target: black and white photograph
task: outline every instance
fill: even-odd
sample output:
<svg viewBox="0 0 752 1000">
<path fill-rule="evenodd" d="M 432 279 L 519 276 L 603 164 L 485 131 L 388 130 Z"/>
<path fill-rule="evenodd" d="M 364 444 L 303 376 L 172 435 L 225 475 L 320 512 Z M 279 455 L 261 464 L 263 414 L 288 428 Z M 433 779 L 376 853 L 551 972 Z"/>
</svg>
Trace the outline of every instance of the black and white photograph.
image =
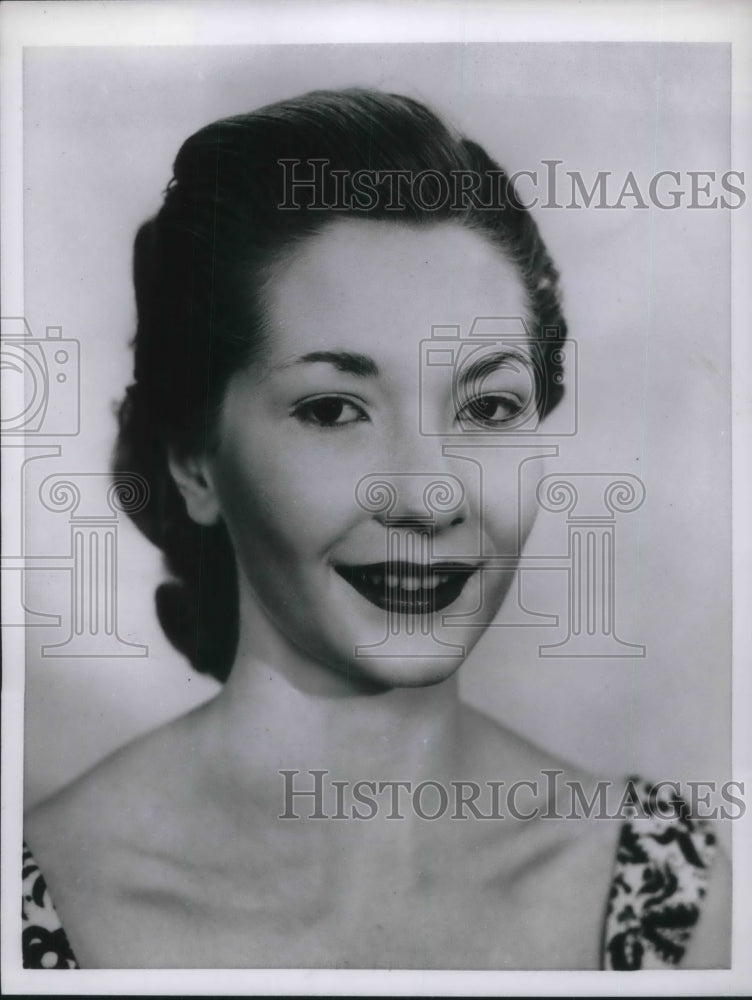
<svg viewBox="0 0 752 1000">
<path fill-rule="evenodd" d="M 3 990 L 33 993 L 389 993 L 746 992 L 749 853 L 749 560 L 750 250 L 750 9 L 742 4 L 612 4 L 530 3 L 455 4 L 6 3 L 3 8 L 2 594 L 3 598 Z"/>
</svg>

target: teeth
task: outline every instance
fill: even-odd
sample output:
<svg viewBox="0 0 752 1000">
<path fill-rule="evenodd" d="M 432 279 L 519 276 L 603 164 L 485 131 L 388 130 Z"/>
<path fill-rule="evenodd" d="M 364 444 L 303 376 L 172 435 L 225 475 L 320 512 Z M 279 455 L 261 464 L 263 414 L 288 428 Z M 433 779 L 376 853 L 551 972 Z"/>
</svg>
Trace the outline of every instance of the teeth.
<svg viewBox="0 0 752 1000">
<path fill-rule="evenodd" d="M 395 574 L 386 575 L 375 573 L 369 574 L 368 578 L 373 586 L 379 586 L 385 581 L 389 588 L 399 588 L 409 592 L 414 592 L 420 589 L 428 589 L 433 590 L 441 584 L 447 583 L 451 575 L 446 573 L 439 574 L 435 573 L 418 577 L 414 576 L 401 577 Z"/>
<path fill-rule="evenodd" d="M 454 601 L 473 571 L 471 567 L 462 566 L 446 568 L 417 564 L 389 562 L 380 565 L 343 567 L 335 567 L 338 573 L 354 587 L 364 598 L 384 611 L 404 615 L 429 616 L 448 606 Z M 393 568 L 393 573 L 384 571 Z"/>
<path fill-rule="evenodd" d="M 372 586 L 377 587 L 384 585 L 391 589 L 399 589 L 408 593 L 414 593 L 420 590 L 434 590 L 439 586 L 448 583 L 452 578 L 452 574 L 448 572 L 427 571 L 418 575 L 409 575 L 401 576 L 395 573 L 385 574 L 376 572 L 364 574 L 364 580 L 368 580 Z"/>
</svg>

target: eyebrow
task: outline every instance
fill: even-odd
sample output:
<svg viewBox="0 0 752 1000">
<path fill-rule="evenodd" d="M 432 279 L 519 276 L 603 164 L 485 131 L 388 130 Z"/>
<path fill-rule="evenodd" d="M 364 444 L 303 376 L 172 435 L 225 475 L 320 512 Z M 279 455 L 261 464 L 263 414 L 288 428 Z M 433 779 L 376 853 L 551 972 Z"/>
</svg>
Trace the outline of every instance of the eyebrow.
<svg viewBox="0 0 752 1000">
<path fill-rule="evenodd" d="M 465 368 L 461 373 L 458 381 L 460 386 L 464 386 L 483 375 L 502 367 L 510 361 L 516 362 L 529 369 L 534 365 L 533 359 L 521 351 L 508 349 L 483 356 Z"/>
<path fill-rule="evenodd" d="M 331 365 L 338 371 L 360 377 L 377 377 L 379 373 L 379 367 L 373 359 L 365 355 L 345 351 L 339 352 L 319 351 L 309 353 L 295 360 L 294 364 L 309 363 L 327 363 Z"/>
</svg>

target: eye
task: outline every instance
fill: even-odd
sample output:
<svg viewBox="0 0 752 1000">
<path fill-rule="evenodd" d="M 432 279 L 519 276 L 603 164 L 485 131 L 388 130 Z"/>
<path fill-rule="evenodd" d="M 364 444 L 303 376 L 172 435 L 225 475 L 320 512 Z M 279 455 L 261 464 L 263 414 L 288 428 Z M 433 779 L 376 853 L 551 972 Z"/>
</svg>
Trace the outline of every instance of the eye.
<svg viewBox="0 0 752 1000">
<path fill-rule="evenodd" d="M 463 424 L 472 427 L 497 428 L 513 421 L 524 409 L 524 403 L 515 395 L 489 393 L 475 397 L 467 401 L 458 415 L 458 420 Z"/>
<path fill-rule="evenodd" d="M 293 415 L 303 424 L 322 428 L 331 429 L 342 427 L 369 420 L 363 409 L 352 401 L 339 396 L 329 395 L 306 400 L 296 406 Z"/>
</svg>

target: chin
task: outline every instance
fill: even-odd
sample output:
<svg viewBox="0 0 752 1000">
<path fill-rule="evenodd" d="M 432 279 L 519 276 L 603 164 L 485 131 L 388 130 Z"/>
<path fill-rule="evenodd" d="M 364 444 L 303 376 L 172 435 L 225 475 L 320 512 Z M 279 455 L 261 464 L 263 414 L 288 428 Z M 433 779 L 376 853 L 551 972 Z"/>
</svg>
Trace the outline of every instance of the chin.
<svg viewBox="0 0 752 1000">
<path fill-rule="evenodd" d="M 338 586 L 336 593 L 339 600 L 330 602 L 327 615 L 321 607 L 318 619 L 327 622 L 327 628 L 318 637 L 317 658 L 354 682 L 377 689 L 429 687 L 440 684 L 456 673 L 480 638 L 484 629 L 444 623 L 444 613 L 471 615 L 480 605 L 480 574 L 472 573 L 448 585 L 444 601 L 437 607 L 438 600 L 424 600 L 419 589 L 390 606 L 384 606 L 381 592 L 363 593 L 364 587 Z"/>
<path fill-rule="evenodd" d="M 420 619 L 410 621 L 406 615 L 399 623 L 400 629 L 394 634 L 389 631 L 383 618 L 379 628 L 361 629 L 359 636 L 350 636 L 350 641 L 337 643 L 337 650 L 331 649 L 322 659 L 354 682 L 380 689 L 428 687 L 441 684 L 457 672 L 481 636 L 480 630 L 470 630 L 441 626 L 424 634 L 419 631 Z"/>
<path fill-rule="evenodd" d="M 431 687 L 442 683 L 455 674 L 466 658 L 464 653 L 457 656 L 427 659 L 418 655 L 414 656 L 404 655 L 359 657 L 350 661 L 344 669 L 350 678 L 357 678 L 366 684 L 382 690 L 386 689 Z"/>
</svg>

